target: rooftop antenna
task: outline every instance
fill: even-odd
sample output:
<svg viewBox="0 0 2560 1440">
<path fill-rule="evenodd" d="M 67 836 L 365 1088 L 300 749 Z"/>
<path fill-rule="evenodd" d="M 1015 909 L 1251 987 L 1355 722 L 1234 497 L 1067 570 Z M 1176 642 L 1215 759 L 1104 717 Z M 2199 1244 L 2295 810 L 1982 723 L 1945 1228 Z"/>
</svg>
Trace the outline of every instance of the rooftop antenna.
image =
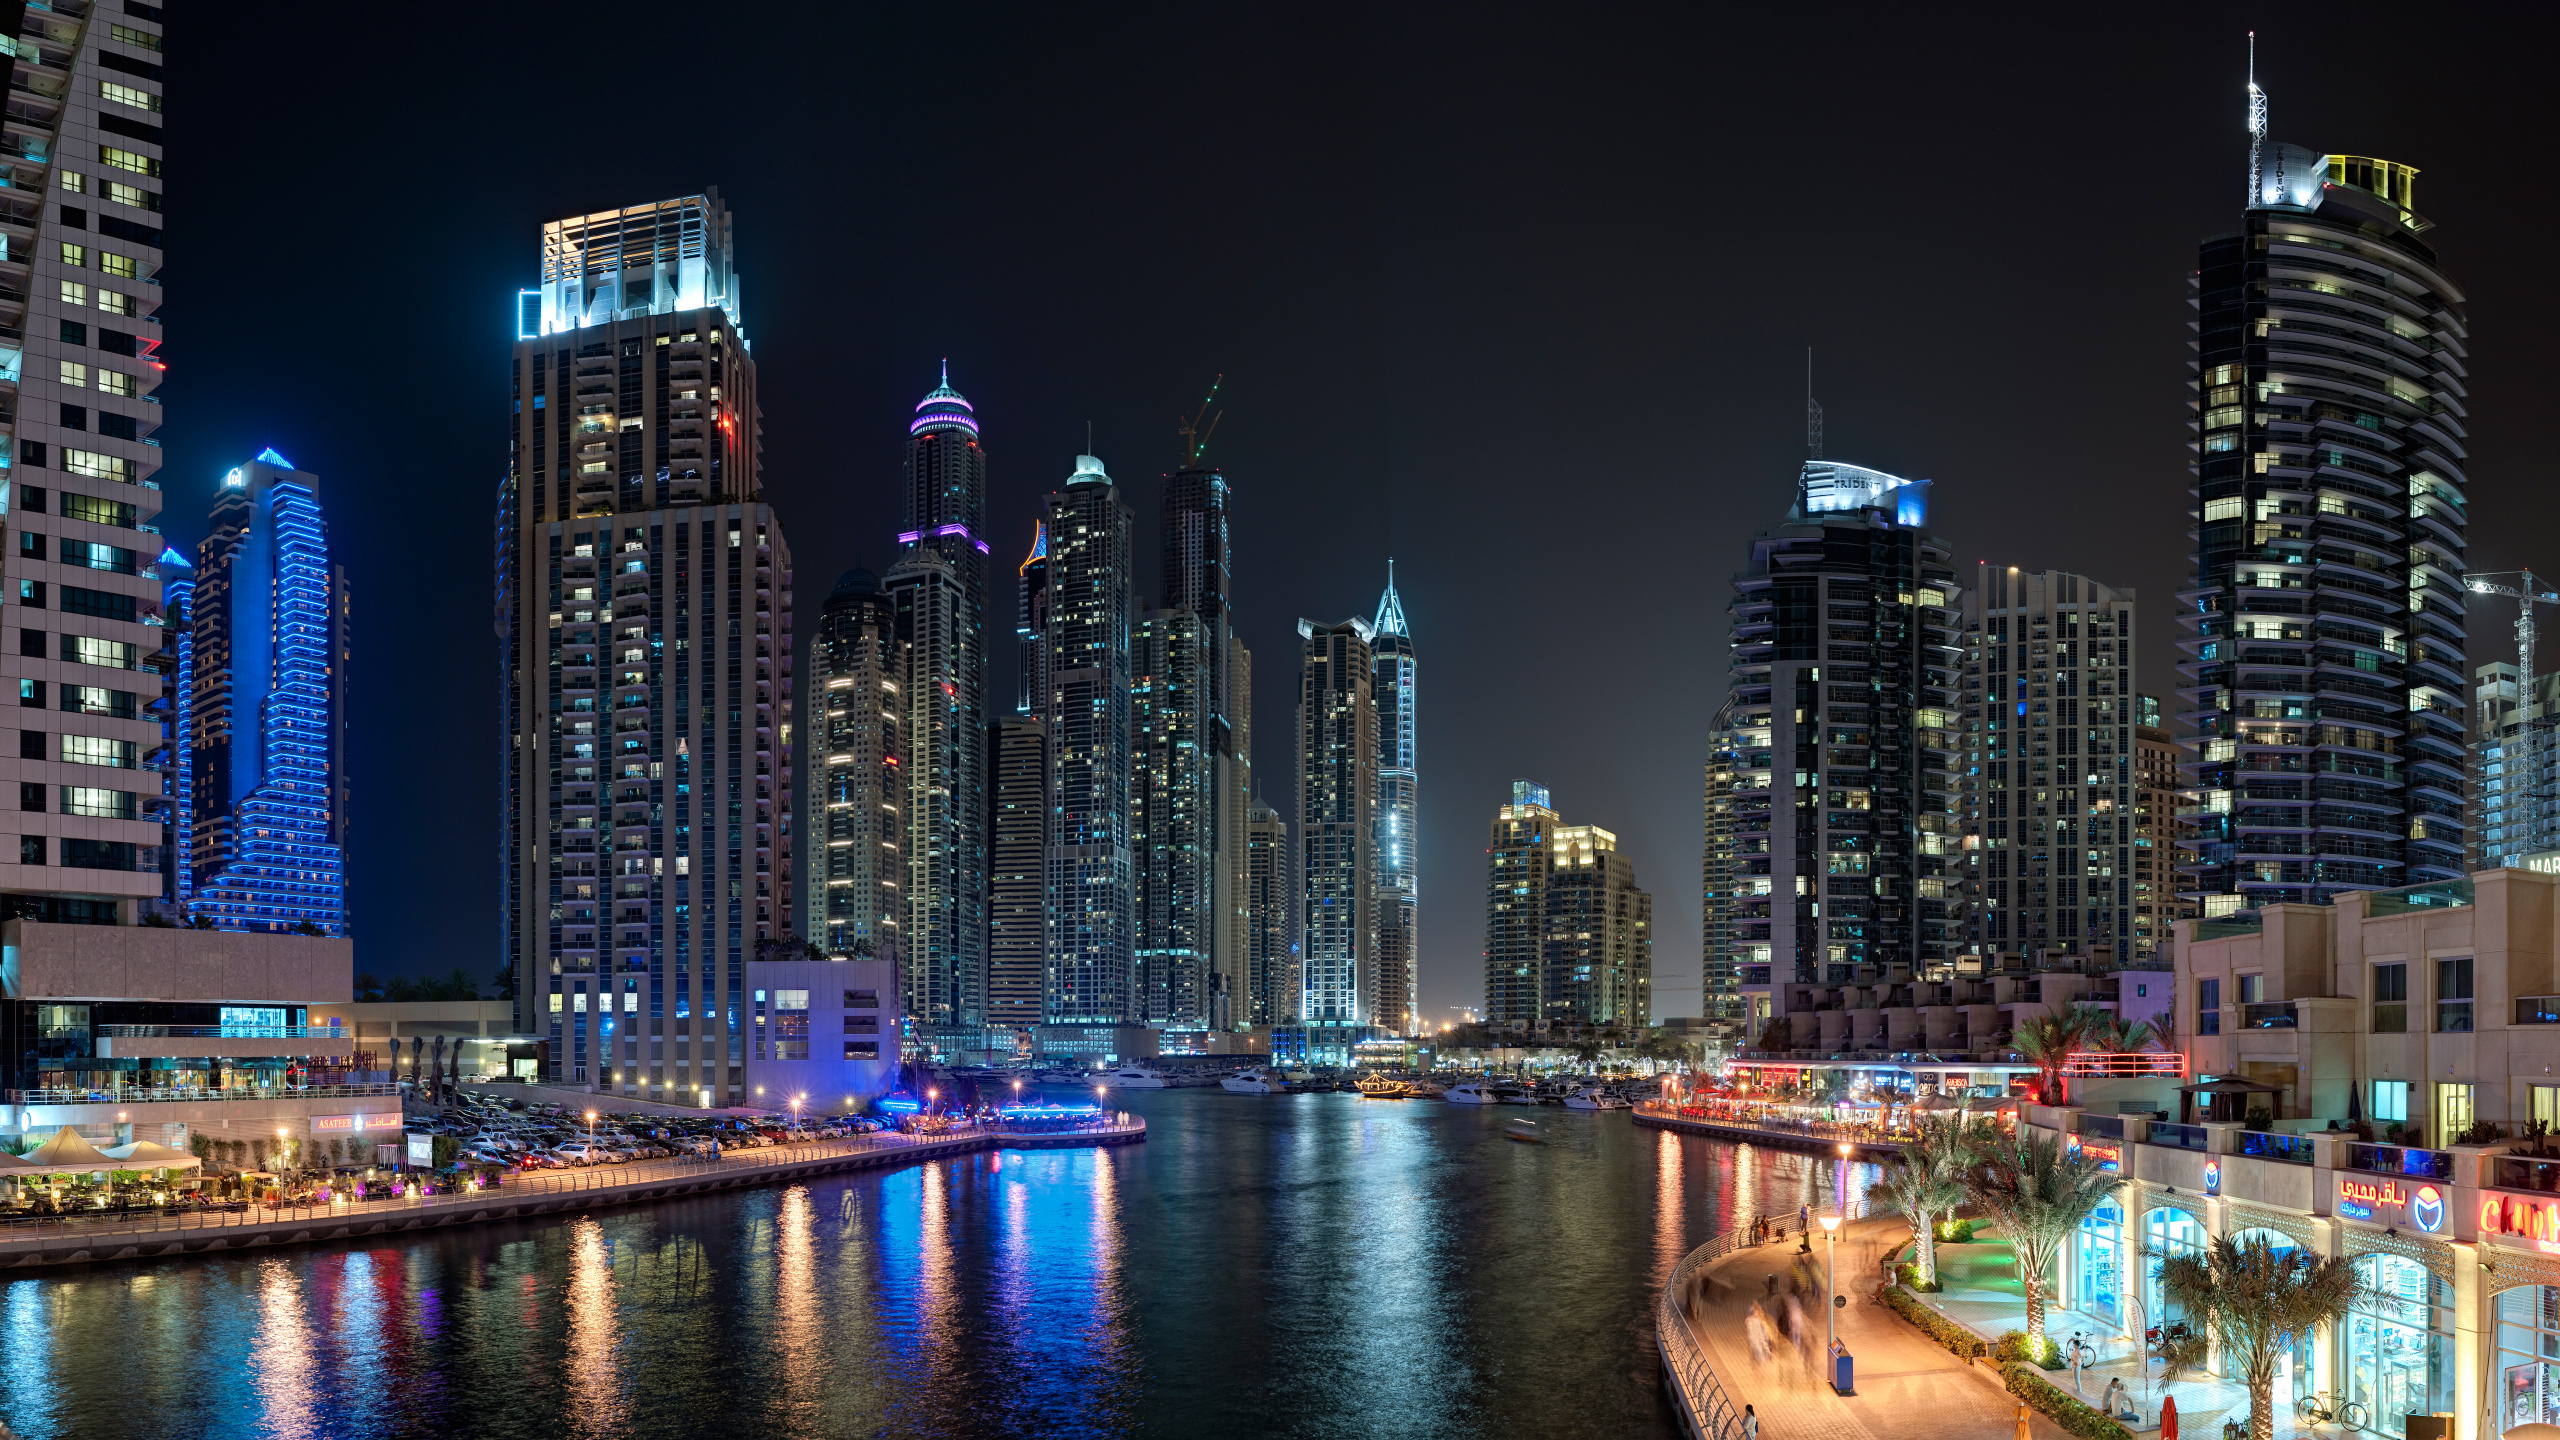
<svg viewBox="0 0 2560 1440">
<path fill-rule="evenodd" d="M 1807 352 L 1807 439 L 1810 460 L 1824 459 L 1824 419 L 1822 407 L 1814 397 L 1812 389 L 1813 351 L 1809 345 Z"/>
<path fill-rule="evenodd" d="M 1090 456 L 1093 452 L 1093 422 L 1087 421 L 1088 438 L 1084 453 Z"/>
<path fill-rule="evenodd" d="M 2254 79 L 2254 30 L 2249 35 L 2249 75 L 2247 89 L 2249 103 L 2250 165 L 2248 206 L 2254 207 L 2264 203 L 2262 149 L 2268 131 L 2267 98 Z"/>
<path fill-rule="evenodd" d="M 1221 372 L 1215 379 L 1198 412 L 1188 418 L 1177 417 L 1177 433 L 1183 439 L 1183 467 L 1188 468 L 1196 466 L 1202 458 L 1211 435 L 1223 414 L 1223 408 L 1214 416 L 1209 413 L 1218 404 L 1224 376 Z M 1200 422 L 1205 417 L 1209 423 L 1203 429 Z"/>
</svg>

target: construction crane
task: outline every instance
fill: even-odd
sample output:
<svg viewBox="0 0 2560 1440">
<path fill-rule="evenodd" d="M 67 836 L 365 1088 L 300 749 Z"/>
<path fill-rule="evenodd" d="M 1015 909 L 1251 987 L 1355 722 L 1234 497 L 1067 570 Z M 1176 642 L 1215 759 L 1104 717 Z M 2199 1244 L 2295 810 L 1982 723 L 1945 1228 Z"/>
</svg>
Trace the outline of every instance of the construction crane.
<svg viewBox="0 0 2560 1440">
<path fill-rule="evenodd" d="M 2560 593 L 2553 592 L 2530 570 L 2468 576 L 2464 585 L 2472 593 L 2499 595 L 2519 600 L 2516 628 L 2519 675 L 2517 721 L 2526 746 L 2524 796 L 2530 802 L 2551 798 L 2549 793 L 2535 789 L 2542 774 L 2543 736 L 2560 717 L 2531 715 L 2534 698 L 2535 604 L 2560 605 Z M 2528 803 L 2526 818 L 2528 837 L 2539 837 L 2538 806 Z M 2483 723 L 2483 739 L 2497 739 L 2492 727 Z"/>
<path fill-rule="evenodd" d="M 1218 406 L 1219 392 L 1223 384 L 1223 373 L 1216 377 L 1198 413 L 1188 418 L 1177 417 L 1177 434 L 1182 437 L 1184 451 L 1183 464 L 1185 468 L 1196 466 L 1204 455 L 1210 437 L 1223 415 L 1221 407 L 1214 416 L 1209 412 Z M 1200 422 L 1204 417 L 1209 423 L 1201 429 Z"/>
</svg>

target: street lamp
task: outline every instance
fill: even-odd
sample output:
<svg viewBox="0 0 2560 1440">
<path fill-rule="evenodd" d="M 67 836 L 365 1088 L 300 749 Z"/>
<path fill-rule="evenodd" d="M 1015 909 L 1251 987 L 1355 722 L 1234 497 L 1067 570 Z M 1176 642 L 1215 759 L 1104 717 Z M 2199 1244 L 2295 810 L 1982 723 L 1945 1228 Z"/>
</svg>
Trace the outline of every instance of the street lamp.
<svg viewBox="0 0 2560 1440">
<path fill-rule="evenodd" d="M 278 1159 L 277 1164 L 280 1172 L 284 1167 L 289 1132 L 287 1127 L 278 1127 Z"/>
<path fill-rule="evenodd" d="M 798 1134 L 800 1130 L 800 1111 L 804 1096 L 796 1095 L 790 1100 L 794 1117 L 794 1134 Z"/>
<path fill-rule="evenodd" d="M 588 1142 L 591 1148 L 594 1141 L 594 1126 L 598 1113 L 590 1109 L 585 1116 L 589 1130 Z"/>
<path fill-rule="evenodd" d="M 1826 1307 L 1830 1313 L 1830 1344 L 1825 1357 L 1831 1361 L 1835 1370 L 1833 1387 L 1837 1388 L 1836 1359 L 1838 1353 L 1837 1328 L 1837 1315 L 1840 1308 L 1836 1282 L 1836 1253 L 1837 1233 L 1842 1217 L 1836 1212 L 1820 1216 L 1820 1222 L 1826 1233 L 1828 1246 L 1827 1265 L 1828 1288 L 1831 1292 L 1831 1304 Z"/>
</svg>

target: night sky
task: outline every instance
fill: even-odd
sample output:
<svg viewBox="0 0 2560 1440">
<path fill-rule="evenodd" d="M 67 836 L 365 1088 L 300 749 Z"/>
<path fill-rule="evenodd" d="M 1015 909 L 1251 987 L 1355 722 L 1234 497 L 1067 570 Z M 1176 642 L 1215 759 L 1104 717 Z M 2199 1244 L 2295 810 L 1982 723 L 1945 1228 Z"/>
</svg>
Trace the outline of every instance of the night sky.
<svg viewBox="0 0 2560 1440">
<path fill-rule="evenodd" d="M 2555 375 L 2549 30 L 2396 9 L 2054 10 L 1954 27 L 1922 8 L 1788 7 L 1797 25 L 1733 7 L 527 6 L 472 13 L 325 5 L 238 12 L 187 0 L 170 6 L 165 528 L 191 547 L 221 471 L 270 444 L 318 475 L 355 598 L 352 902 L 359 968 L 394 975 L 495 967 L 498 712 L 489 581 L 493 496 L 505 466 L 512 293 L 536 278 L 543 220 L 719 187 L 735 214 L 746 329 L 761 371 L 768 484 L 795 556 L 800 630 L 844 568 L 892 562 L 903 424 L 946 355 L 990 447 L 994 699 L 1011 701 L 1011 580 L 1041 494 L 1068 476 L 1087 424 L 1140 520 L 1140 597 L 1156 597 L 1155 512 L 1182 415 L 1223 372 L 1231 405 L 1210 452 L 1232 482 L 1239 629 L 1256 656 L 1255 756 L 1263 794 L 1287 811 L 1294 782 L 1295 621 L 1372 614 L 1392 554 L 1420 653 L 1423 1016 L 1479 1002 L 1485 829 L 1514 776 L 1546 783 L 1567 820 L 1612 828 L 1656 899 L 1658 1014 L 1697 1010 L 1701 769 L 1723 681 L 1726 588 L 1752 533 L 1782 517 L 1803 452 L 1804 347 L 1813 345 L 1832 457 L 1935 481 L 1936 527 L 1960 560 L 2080 570 L 2144 595 L 2140 688 L 2169 690 L 2171 599 L 2186 566 L 2188 277 L 2199 238 L 2234 228 L 2245 182 L 2244 32 L 2255 23 L 2276 140 L 2411 162 L 2445 267 L 2471 298 L 2474 567 L 2559 566 L 2545 409 Z M 2510 610 L 2475 611 L 2473 660 L 2509 657 Z"/>
</svg>

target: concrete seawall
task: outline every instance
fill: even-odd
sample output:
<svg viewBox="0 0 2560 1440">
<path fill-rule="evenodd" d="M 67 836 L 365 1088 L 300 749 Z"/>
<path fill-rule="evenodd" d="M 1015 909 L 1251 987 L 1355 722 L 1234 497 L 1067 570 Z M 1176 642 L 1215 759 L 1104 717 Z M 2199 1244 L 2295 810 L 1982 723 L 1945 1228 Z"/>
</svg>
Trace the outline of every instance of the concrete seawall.
<svg viewBox="0 0 2560 1440">
<path fill-rule="evenodd" d="M 1143 1141 L 1147 1132 L 1143 1120 L 1107 1129 L 1018 1134 L 986 1132 L 908 1143 L 840 1142 L 745 1152 L 716 1162 L 672 1160 L 524 1178 L 478 1194 L 440 1195 L 418 1200 L 350 1202 L 235 1215 L 208 1213 L 158 1217 L 137 1222 L 54 1220 L 0 1225 L 0 1269 L 162 1258 L 342 1242 L 660 1201 L 851 1171 L 888 1168 L 997 1150 L 1092 1148 Z"/>
<path fill-rule="evenodd" d="M 1859 1140 L 1844 1141 L 1836 1137 L 1777 1130 L 1766 1130 L 1739 1123 L 1710 1121 L 1653 1112 L 1640 1107 L 1632 1114 L 1635 1124 L 1722 1140 L 1837 1155 L 1840 1144 L 1849 1143 L 1856 1158 L 1873 1161 L 1889 1160 L 1900 1153 L 1897 1143 Z"/>
</svg>

